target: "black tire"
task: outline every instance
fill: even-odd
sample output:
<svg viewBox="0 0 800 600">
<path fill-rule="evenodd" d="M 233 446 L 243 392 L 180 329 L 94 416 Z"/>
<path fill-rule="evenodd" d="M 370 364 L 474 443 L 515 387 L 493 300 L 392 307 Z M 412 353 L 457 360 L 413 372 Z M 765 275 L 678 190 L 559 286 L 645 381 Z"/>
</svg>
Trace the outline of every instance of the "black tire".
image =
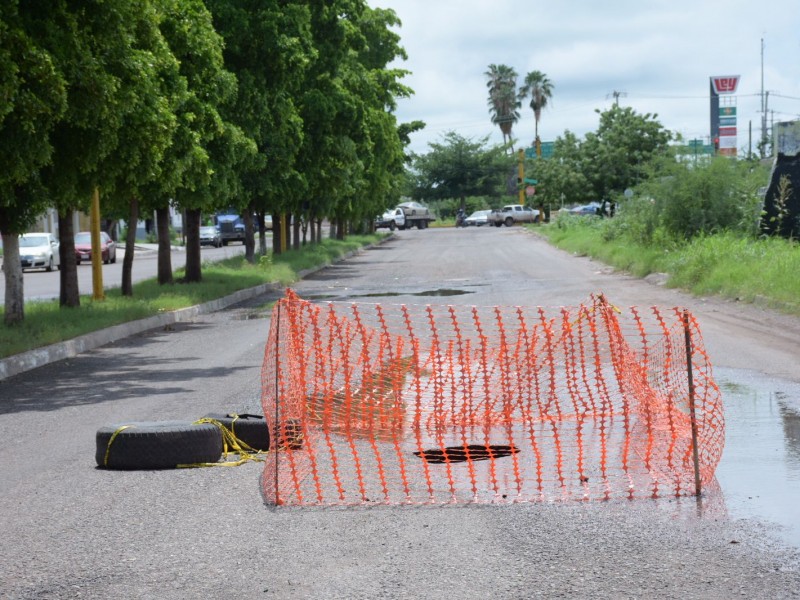
<svg viewBox="0 0 800 600">
<path fill-rule="evenodd" d="M 513 226 L 514 222 L 514 221 L 512 217 L 507 217 L 504 222 L 507 227 L 509 227 Z"/>
<path fill-rule="evenodd" d="M 503 223 L 500 221 L 495 221 L 494 223 L 495 227 L 501 227 Z"/>
<path fill-rule="evenodd" d="M 219 422 L 233 433 L 234 436 L 255 450 L 267 452 L 270 446 L 270 436 L 268 427 L 265 419 L 259 415 L 227 413 L 229 414 L 215 413 L 206 414 L 204 418 L 212 419 Z"/>
<path fill-rule="evenodd" d="M 114 262 L 115 264 L 117 260 L 116 253 L 117 252 L 114 252 L 113 257 L 112 257 L 110 262 L 113 264 Z"/>
<path fill-rule="evenodd" d="M 45 268 L 45 270 L 48 272 L 53 272 L 54 262 L 52 255 L 49 260 L 48 264 Z"/>
<path fill-rule="evenodd" d="M 390 231 L 394 231 L 396 228 L 396 223 L 393 219 L 391 222 L 390 220 L 388 227 Z"/>
<path fill-rule="evenodd" d="M 96 434 L 96 463 L 102 468 L 131 470 L 138 469 L 145 470 L 175 468 L 180 465 L 188 465 L 217 462 L 222 454 L 222 433 L 216 425 L 208 423 L 194 425 L 188 421 L 166 421 L 162 422 L 133 422 L 101 427 Z"/>
<path fill-rule="evenodd" d="M 420 220 L 418 221 L 417 222 L 417 229 L 420 230 L 424 229 L 425 222 L 421 220 Z"/>
</svg>

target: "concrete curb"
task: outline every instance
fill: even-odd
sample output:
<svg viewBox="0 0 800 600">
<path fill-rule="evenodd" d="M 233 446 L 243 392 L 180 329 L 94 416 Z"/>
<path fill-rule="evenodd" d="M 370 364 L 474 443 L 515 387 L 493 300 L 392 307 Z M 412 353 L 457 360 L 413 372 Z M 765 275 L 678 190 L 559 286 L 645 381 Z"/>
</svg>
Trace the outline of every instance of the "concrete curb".
<svg viewBox="0 0 800 600">
<path fill-rule="evenodd" d="M 236 292 L 228 296 L 201 304 L 135 321 L 128 322 L 93 332 L 68 340 L 8 357 L 0 360 L 0 381 L 15 375 L 61 360 L 73 357 L 89 350 L 150 330 L 160 328 L 174 323 L 190 321 L 198 315 L 215 312 L 266 293 L 279 291 L 285 286 L 272 282 Z M 298 272 L 298 279 L 303 279 L 309 275 L 329 267 L 329 264 Z M 371 245 L 347 253 L 340 259 L 330 264 L 336 264 L 372 247 Z M 389 236 L 380 242 L 381 244 L 395 236 Z"/>
</svg>

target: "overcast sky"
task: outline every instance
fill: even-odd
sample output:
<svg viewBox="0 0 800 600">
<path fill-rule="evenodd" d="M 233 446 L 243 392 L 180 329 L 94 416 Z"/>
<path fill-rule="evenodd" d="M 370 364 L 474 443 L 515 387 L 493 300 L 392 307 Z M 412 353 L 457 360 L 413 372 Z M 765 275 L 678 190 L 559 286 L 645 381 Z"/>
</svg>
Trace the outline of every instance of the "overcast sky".
<svg viewBox="0 0 800 600">
<path fill-rule="evenodd" d="M 492 144 L 503 140 L 497 127 L 491 125 L 487 104 L 486 72 L 489 64 L 505 64 L 517 70 L 520 84 L 528 71 L 542 70 L 555 85 L 550 106 L 543 112 L 539 127 L 541 141 L 552 141 L 567 129 L 580 136 L 597 128 L 598 116 L 594 111 L 612 106 L 614 92 L 620 92 L 619 103 L 642 113 L 657 113 L 661 124 L 689 139 L 702 138 L 707 141 L 709 134 L 709 77 L 724 75 L 741 75 L 735 98 L 738 115 L 738 148 L 747 150 L 748 128 L 752 121 L 754 152 L 761 126 L 761 43 L 764 39 L 764 89 L 769 91 L 767 123 L 800 119 L 800 3 L 796 0 L 611 0 L 607 2 L 555 0 L 544 2 L 516 0 L 370 0 L 372 6 L 394 9 L 403 24 L 398 30 L 409 60 L 399 65 L 412 73 L 403 81 L 415 91 L 413 98 L 400 101 L 397 114 L 401 122 L 419 119 L 428 123 L 425 130 L 414 135 L 411 150 L 423 153 L 449 129 L 476 139 L 489 134 Z M 534 136 L 533 113 L 525 103 L 513 133 L 523 146 L 529 146 Z"/>
</svg>

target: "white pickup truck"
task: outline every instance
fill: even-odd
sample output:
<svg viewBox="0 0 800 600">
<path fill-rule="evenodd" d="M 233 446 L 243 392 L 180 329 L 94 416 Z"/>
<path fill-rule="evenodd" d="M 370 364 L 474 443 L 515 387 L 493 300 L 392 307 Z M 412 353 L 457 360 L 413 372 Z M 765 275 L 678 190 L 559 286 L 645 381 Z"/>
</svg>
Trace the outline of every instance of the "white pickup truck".
<svg viewBox="0 0 800 600">
<path fill-rule="evenodd" d="M 509 227 L 517 223 L 533 223 L 538 222 L 539 215 L 539 211 L 523 205 L 515 204 L 509 204 L 500 209 L 493 210 L 487 217 L 487 224 L 498 227 L 505 225 Z"/>
</svg>

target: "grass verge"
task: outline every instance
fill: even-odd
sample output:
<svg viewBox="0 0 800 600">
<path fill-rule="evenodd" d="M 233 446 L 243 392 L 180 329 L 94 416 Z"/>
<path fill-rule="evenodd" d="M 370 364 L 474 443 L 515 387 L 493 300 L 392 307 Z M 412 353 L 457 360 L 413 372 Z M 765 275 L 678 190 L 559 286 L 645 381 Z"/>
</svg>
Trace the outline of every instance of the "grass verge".
<svg viewBox="0 0 800 600">
<path fill-rule="evenodd" d="M 665 244 L 661 247 L 644 246 L 624 234 L 607 235 L 608 222 L 595 218 L 568 218 L 535 229 L 556 246 L 579 255 L 588 256 L 640 277 L 653 273 L 668 273 L 668 287 L 680 288 L 697 295 L 714 295 L 772 307 L 789 314 L 800 315 L 800 243 L 777 238 L 753 239 L 730 233 L 698 237 L 688 242 Z"/>
<path fill-rule="evenodd" d="M 81 306 L 76 308 L 61 308 L 57 300 L 26 302 L 24 322 L 11 326 L 0 324 L 0 359 L 12 355 L 70 339 L 111 326 L 152 316 L 161 312 L 172 311 L 210 301 L 265 283 L 277 283 L 288 285 L 298 280 L 301 271 L 333 263 L 350 252 L 380 240 L 387 236 L 378 234 L 365 236 L 352 236 L 343 241 L 327 239 L 316 245 L 311 245 L 275 256 L 271 254 L 261 258 L 256 264 L 249 264 L 242 255 L 217 262 L 203 263 L 203 279 L 200 283 L 182 284 L 183 269 L 175 270 L 175 284 L 161 286 L 154 278 L 134 284 L 133 297 L 122 296 L 119 288 L 106 289 L 106 300 L 94 302 L 90 296 L 81 296 Z"/>
</svg>

